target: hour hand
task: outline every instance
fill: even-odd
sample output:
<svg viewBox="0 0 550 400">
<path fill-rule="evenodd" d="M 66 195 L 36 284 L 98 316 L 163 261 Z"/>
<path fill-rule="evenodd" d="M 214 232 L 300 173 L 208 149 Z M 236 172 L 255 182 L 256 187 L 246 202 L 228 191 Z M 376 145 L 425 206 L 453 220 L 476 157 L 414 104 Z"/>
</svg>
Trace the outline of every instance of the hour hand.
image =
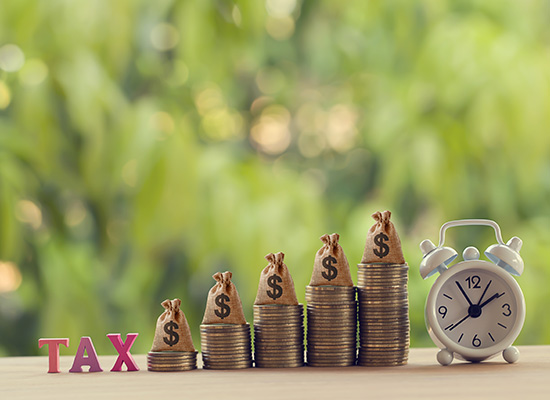
<svg viewBox="0 0 550 400">
<path fill-rule="evenodd" d="M 500 297 L 505 294 L 505 292 L 501 293 L 502 294 L 497 293 L 492 296 L 487 300 L 480 305 L 479 307 L 482 308 L 489 303 L 495 299 L 499 298 Z"/>
<path fill-rule="evenodd" d="M 472 303 L 468 296 L 458 281 L 455 281 L 456 284 L 463 295 L 471 307 Z"/>
</svg>

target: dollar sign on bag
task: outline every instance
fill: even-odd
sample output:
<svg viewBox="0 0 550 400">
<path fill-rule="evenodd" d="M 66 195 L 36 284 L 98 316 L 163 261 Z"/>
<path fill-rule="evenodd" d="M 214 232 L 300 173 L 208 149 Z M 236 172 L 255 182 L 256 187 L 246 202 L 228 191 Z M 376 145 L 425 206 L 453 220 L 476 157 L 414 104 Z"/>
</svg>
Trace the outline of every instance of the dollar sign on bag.
<svg viewBox="0 0 550 400">
<path fill-rule="evenodd" d="M 165 337 L 163 339 L 165 343 L 171 346 L 176 345 L 179 341 L 179 336 L 177 332 L 174 331 L 180 327 L 174 322 L 172 320 L 164 325 L 164 330 L 169 336 L 170 334 L 169 338 Z"/>
<path fill-rule="evenodd" d="M 220 310 L 215 309 L 215 313 L 219 318 L 224 319 L 224 318 L 229 316 L 231 311 L 231 310 L 230 306 L 225 303 L 230 301 L 229 297 L 225 294 L 223 293 L 219 295 L 218 295 L 215 300 L 216 305 L 220 307 Z"/>
<path fill-rule="evenodd" d="M 278 282 L 282 282 L 282 278 L 277 275 L 278 274 L 273 274 L 268 278 L 267 282 L 269 287 L 270 287 L 274 290 L 271 291 L 267 290 L 267 295 L 273 299 L 275 300 L 282 296 L 283 292 L 283 290 L 281 286 L 276 283 Z"/>
<path fill-rule="evenodd" d="M 322 262 L 324 268 L 328 269 L 327 270 L 322 272 L 322 276 L 329 281 L 333 280 L 337 277 L 338 273 L 337 269 L 331 264 L 337 264 L 337 260 L 332 256 L 330 255 L 326 257 L 325 257 Z"/>
<path fill-rule="evenodd" d="M 383 241 L 389 240 L 388 236 L 382 232 L 375 236 L 374 241 L 375 245 L 379 246 L 379 249 L 374 249 L 374 254 L 380 258 L 382 258 L 388 255 L 389 251 L 389 246 Z"/>
</svg>

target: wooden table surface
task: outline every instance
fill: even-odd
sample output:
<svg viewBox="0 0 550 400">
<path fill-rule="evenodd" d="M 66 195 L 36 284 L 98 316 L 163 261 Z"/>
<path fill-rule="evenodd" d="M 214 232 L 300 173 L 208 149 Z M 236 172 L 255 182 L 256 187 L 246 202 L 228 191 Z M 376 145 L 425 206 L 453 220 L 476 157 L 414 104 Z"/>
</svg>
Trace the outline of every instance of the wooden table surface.
<svg viewBox="0 0 550 400">
<path fill-rule="evenodd" d="M 550 346 L 519 346 L 521 354 L 520 362 L 508 365 L 499 357 L 487 362 L 476 364 L 455 361 L 450 366 L 440 367 L 435 358 L 437 348 L 411 349 L 408 365 L 399 367 L 375 368 L 365 367 L 327 368 L 264 369 L 256 368 L 232 371 L 197 370 L 175 373 L 155 373 L 146 371 L 146 355 L 133 355 L 142 370 L 137 372 L 109 372 L 116 356 L 98 356 L 104 373 L 67 373 L 73 362 L 73 356 L 61 357 L 61 374 L 48 374 L 48 357 L 36 357 L 0 358 L 0 400 L 25 399 L 158 399 L 166 400 L 193 399 L 215 399 L 219 400 L 240 399 L 368 399 L 436 398 L 445 400 L 457 398 L 501 399 L 510 398 L 525 400 L 550 397 Z"/>
</svg>

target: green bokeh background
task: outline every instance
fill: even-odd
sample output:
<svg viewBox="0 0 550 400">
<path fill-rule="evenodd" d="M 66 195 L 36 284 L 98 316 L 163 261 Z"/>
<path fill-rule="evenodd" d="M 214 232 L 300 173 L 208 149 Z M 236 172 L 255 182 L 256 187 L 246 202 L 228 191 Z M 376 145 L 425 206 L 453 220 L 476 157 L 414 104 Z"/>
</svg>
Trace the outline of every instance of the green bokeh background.
<svg viewBox="0 0 550 400">
<path fill-rule="evenodd" d="M 140 332 L 133 353 L 149 351 L 162 299 L 180 297 L 196 343 L 200 347 L 198 330 L 214 271 L 232 270 L 249 321 L 265 254 L 283 250 L 302 303 L 322 233 L 339 232 L 355 281 L 372 212 L 390 209 L 410 268 L 411 346 L 433 346 L 424 326 L 424 303 L 434 278 L 422 282 L 417 269 L 422 257 L 417 245 L 427 237 L 437 242 L 440 225 L 451 219 L 488 217 L 500 223 L 505 241 L 515 234 L 524 240 L 525 274 L 518 279 L 527 301 L 527 319 L 517 344 L 550 344 L 549 292 L 550 272 L 550 3 L 546 1 L 292 1 L 133 1 L 7 0 L 0 3 L 0 61 L 9 71 L 0 69 L 0 285 L 0 355 L 47 354 L 36 345 L 38 337 L 70 337 L 72 346 L 61 354 L 74 354 L 80 336 L 91 336 L 100 355 L 116 352 L 105 335 L 111 332 Z M 483 250 L 496 240 L 490 228 L 459 228 L 449 231 L 448 242 L 460 252 L 470 244 Z"/>
</svg>

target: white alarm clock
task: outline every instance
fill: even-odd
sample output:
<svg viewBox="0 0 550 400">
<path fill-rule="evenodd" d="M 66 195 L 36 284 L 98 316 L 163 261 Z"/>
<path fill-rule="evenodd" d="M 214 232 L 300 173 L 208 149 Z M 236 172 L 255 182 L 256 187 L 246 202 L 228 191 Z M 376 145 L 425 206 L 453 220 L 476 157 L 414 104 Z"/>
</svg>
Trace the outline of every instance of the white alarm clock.
<svg viewBox="0 0 550 400">
<path fill-rule="evenodd" d="M 468 361 L 479 362 L 501 353 L 507 362 L 512 363 L 519 359 L 519 352 L 512 344 L 521 331 L 525 318 L 525 303 L 523 293 L 512 275 L 521 276 L 524 267 L 523 260 L 519 254 L 522 244 L 521 238 L 513 237 L 507 244 L 503 242 L 499 225 L 495 221 L 479 219 L 470 219 L 446 222 L 441 228 L 438 248 L 429 240 L 424 240 L 420 245 L 424 257 L 420 266 L 420 274 L 425 279 L 438 272 L 440 273 L 428 296 L 425 313 L 426 323 L 430 335 L 435 344 L 441 349 L 437 355 L 438 362 L 443 365 L 449 365 L 455 356 Z M 474 247 L 467 247 L 463 253 L 464 261 L 448 266 L 457 256 L 457 252 L 449 247 L 443 247 L 445 239 L 445 231 L 451 226 L 481 225 L 494 227 L 498 243 L 489 247 L 484 253 L 491 262 L 478 259 L 481 253 Z"/>
</svg>

